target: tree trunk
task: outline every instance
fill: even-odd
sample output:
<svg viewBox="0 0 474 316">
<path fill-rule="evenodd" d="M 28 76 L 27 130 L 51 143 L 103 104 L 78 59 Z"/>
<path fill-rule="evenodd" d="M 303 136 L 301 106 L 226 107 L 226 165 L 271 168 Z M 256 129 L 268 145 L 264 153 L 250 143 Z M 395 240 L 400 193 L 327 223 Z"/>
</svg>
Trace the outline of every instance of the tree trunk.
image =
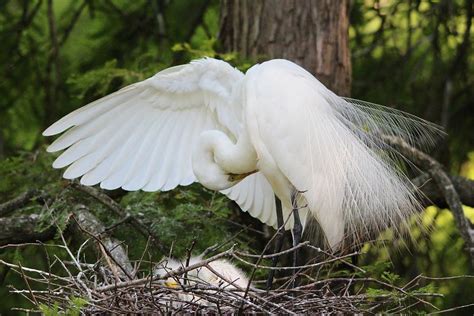
<svg viewBox="0 0 474 316">
<path fill-rule="evenodd" d="M 277 58 L 289 59 L 307 69 L 329 88 L 340 95 L 346 96 L 350 95 L 351 75 L 351 66 L 348 42 L 349 12 L 349 0 L 307 0 L 303 1 L 293 0 L 222 0 L 219 38 L 226 52 L 235 51 L 244 57 L 262 60 Z"/>
</svg>

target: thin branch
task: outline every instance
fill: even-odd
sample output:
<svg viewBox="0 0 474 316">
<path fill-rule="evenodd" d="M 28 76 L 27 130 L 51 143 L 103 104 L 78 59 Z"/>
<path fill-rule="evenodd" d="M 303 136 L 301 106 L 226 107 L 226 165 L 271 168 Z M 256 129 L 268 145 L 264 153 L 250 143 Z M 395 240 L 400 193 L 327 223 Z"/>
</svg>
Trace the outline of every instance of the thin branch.
<svg viewBox="0 0 474 316">
<path fill-rule="evenodd" d="M 71 20 L 65 29 L 59 41 L 59 46 L 63 46 L 69 36 L 82 13 L 84 9 L 85 9 L 88 2 L 88 1 L 85 0 L 81 5 L 74 13 L 71 19 Z"/>
<path fill-rule="evenodd" d="M 100 251 L 104 252 L 104 258 L 107 260 L 111 259 L 118 268 L 131 280 L 132 278 L 130 274 L 133 270 L 125 250 L 122 246 L 116 247 L 118 243 L 117 241 L 111 238 L 104 238 L 103 240 L 98 237 L 104 229 L 103 225 L 83 206 L 79 206 L 76 211 L 77 216 L 72 216 L 78 227 L 82 232 L 91 237 L 96 241 L 99 247 Z M 115 254 L 111 254 L 113 250 Z M 88 229 L 83 228 L 88 226 Z"/>
<path fill-rule="evenodd" d="M 442 193 L 450 209 L 454 216 L 456 225 L 468 248 L 468 251 L 471 257 L 471 262 L 474 267 L 474 229 L 467 218 L 465 217 L 463 208 L 462 207 L 462 202 L 451 180 L 441 164 L 430 156 L 411 146 L 402 139 L 398 137 L 390 136 L 384 136 L 384 138 L 390 145 L 395 146 L 404 156 L 411 157 L 414 162 L 428 172 L 436 182 L 438 187 Z"/>
<path fill-rule="evenodd" d="M 4 203 L 0 204 L 0 217 L 4 217 L 8 215 L 14 211 L 26 205 L 34 198 L 44 198 L 45 194 L 42 192 L 36 189 L 31 189 L 21 194 L 17 197 L 11 200 Z"/>
<path fill-rule="evenodd" d="M 38 241 L 47 241 L 53 239 L 57 228 L 53 226 L 48 227 L 41 231 L 37 230 L 41 222 L 39 215 L 35 214 L 30 215 L 25 215 L 2 218 L 0 218 L 0 240 L 0 246 L 11 244 L 19 244 Z"/>
</svg>

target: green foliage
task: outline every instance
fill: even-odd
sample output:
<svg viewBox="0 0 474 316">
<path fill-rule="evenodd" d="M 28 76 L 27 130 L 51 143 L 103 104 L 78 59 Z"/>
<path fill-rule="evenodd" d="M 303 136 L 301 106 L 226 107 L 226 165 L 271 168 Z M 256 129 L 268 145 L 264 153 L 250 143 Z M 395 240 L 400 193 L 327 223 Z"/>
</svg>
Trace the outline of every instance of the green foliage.
<svg viewBox="0 0 474 316">
<path fill-rule="evenodd" d="M 208 191 L 197 185 L 184 188 L 179 188 L 170 192 L 155 193 L 131 192 L 122 199 L 121 204 L 133 215 L 143 219 L 156 235 L 160 236 L 166 245 L 173 245 L 173 255 L 179 258 L 186 256 L 186 249 L 191 245 L 192 241 L 196 241 L 194 249 L 196 253 L 200 253 L 213 244 L 220 243 L 230 237 L 234 229 L 229 225 L 228 220 L 232 213 L 228 206 L 228 202 L 224 196 Z M 144 245 L 136 244 L 136 251 L 130 249 L 132 256 L 138 258 Z M 238 239 L 233 241 L 238 242 Z"/>
<path fill-rule="evenodd" d="M 400 276 L 396 274 L 389 271 L 384 271 L 382 274 L 381 279 L 389 283 L 389 284 L 393 284 L 400 279 Z"/>
<path fill-rule="evenodd" d="M 193 47 L 188 43 L 178 43 L 174 45 L 171 49 L 175 52 L 184 52 L 188 53 L 191 59 L 199 58 L 204 56 L 207 57 L 218 58 L 230 62 L 234 61 L 238 55 L 235 53 L 217 53 L 215 50 L 216 38 L 204 39 L 198 48 Z"/>
<path fill-rule="evenodd" d="M 125 69 L 117 68 L 117 60 L 112 60 L 105 63 L 103 67 L 81 74 L 74 74 L 68 79 L 67 83 L 73 87 L 73 90 L 78 98 L 85 100 L 89 99 L 91 95 L 95 97 L 105 95 L 114 91 L 115 91 L 123 85 L 143 80 L 146 77 L 141 73 L 139 73 Z"/>
<path fill-rule="evenodd" d="M 441 147 L 444 152 L 441 156 L 448 162 L 450 156 L 456 168 L 465 158 L 467 153 L 473 148 L 474 134 L 466 131 L 471 130 L 474 122 L 473 102 L 474 96 L 472 75 L 474 68 L 472 49 L 473 29 L 468 30 L 467 37 L 468 42 L 464 44 L 470 2 L 461 0 L 445 1 L 392 1 L 358 0 L 353 3 L 351 13 L 350 45 L 352 57 L 353 75 L 352 95 L 357 98 L 395 107 L 409 112 L 446 126 L 449 137 L 449 153 L 447 147 Z"/>
<path fill-rule="evenodd" d="M 78 297 L 71 297 L 69 304 L 64 310 L 60 312 L 59 305 L 58 303 L 54 303 L 51 307 L 43 304 L 40 304 L 39 308 L 44 316 L 50 316 L 64 315 L 69 316 L 77 316 L 81 315 L 81 309 L 88 305 L 88 300 Z"/>
</svg>

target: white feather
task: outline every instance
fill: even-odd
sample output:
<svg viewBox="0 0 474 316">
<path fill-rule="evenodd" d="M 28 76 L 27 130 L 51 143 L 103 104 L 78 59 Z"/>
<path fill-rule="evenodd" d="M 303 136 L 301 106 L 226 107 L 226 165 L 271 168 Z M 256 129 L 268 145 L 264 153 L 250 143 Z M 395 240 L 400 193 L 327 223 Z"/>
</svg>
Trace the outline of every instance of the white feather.
<svg viewBox="0 0 474 316">
<path fill-rule="evenodd" d="M 393 111 L 383 111 L 378 107 L 372 110 L 351 105 L 331 92 L 305 70 L 290 62 L 283 60 L 274 60 L 253 68 L 248 72 L 246 83 L 248 106 L 247 118 L 251 134 L 256 136 L 253 140 L 260 158 L 259 165 L 275 191 L 296 189 L 307 202 L 311 213 L 319 222 L 331 247 L 335 248 L 349 233 L 352 237 L 365 236 L 373 230 L 380 231 L 394 223 L 407 218 L 419 208 L 413 188 L 407 178 L 399 172 L 393 160 L 386 154 L 387 150 L 380 133 L 388 133 L 413 141 L 414 131 L 428 140 L 435 131 L 431 125 Z M 288 206 L 290 199 L 282 193 L 283 203 Z M 290 184 L 278 187 L 282 179 L 287 180 Z"/>
<path fill-rule="evenodd" d="M 151 167 L 152 161 L 154 157 L 154 149 L 157 148 L 157 142 L 161 134 L 161 132 L 169 120 L 172 112 L 163 112 L 162 115 L 156 118 L 149 130 L 144 137 L 144 141 L 130 163 L 129 167 L 127 169 L 123 188 L 127 190 L 138 190 L 144 187 L 152 175 L 153 175 Z"/>
<path fill-rule="evenodd" d="M 105 189 L 123 188 L 127 190 L 170 190 L 179 185 L 187 185 L 197 180 L 191 156 L 205 131 L 208 137 L 219 137 L 220 144 L 236 144 L 219 153 L 214 152 L 213 164 L 222 164 L 223 174 L 210 176 L 227 178 L 233 167 L 241 173 L 259 170 L 236 185 L 221 192 L 237 202 L 242 209 L 263 222 L 276 227 L 274 193 L 280 198 L 287 230 L 293 228 L 291 193 L 297 192 L 297 204 L 303 224 L 310 216 L 318 220 L 331 247 L 336 248 L 346 236 L 357 237 L 373 231 L 379 231 L 410 216 L 419 208 L 414 189 L 398 167 L 397 161 L 404 158 L 383 141 L 382 134 L 401 137 L 413 145 L 431 145 L 434 135 L 441 133 L 435 125 L 399 111 L 356 100 L 340 98 L 330 91 L 308 72 L 295 64 L 284 60 L 274 60 L 252 67 L 245 76 L 225 62 L 207 58 L 181 66 L 169 68 L 142 82 L 131 85 L 71 113 L 48 128 L 43 135 L 65 133 L 48 147 L 48 151 L 66 150 L 53 162 L 53 167 L 60 168 L 70 165 L 64 174 L 66 178 L 82 177 L 81 183 L 88 185 L 100 184 Z M 222 133 L 209 133 L 215 129 Z"/>
</svg>

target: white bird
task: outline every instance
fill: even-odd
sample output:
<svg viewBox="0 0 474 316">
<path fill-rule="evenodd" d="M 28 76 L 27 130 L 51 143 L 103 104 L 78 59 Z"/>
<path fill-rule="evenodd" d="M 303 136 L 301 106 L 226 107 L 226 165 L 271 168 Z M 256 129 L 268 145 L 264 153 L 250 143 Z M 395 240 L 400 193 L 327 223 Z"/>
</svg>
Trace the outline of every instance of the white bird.
<svg viewBox="0 0 474 316">
<path fill-rule="evenodd" d="M 169 288 L 178 290 L 182 287 L 188 286 L 193 287 L 201 286 L 205 288 L 210 286 L 216 288 L 230 290 L 234 295 L 243 296 L 250 281 L 243 271 L 224 258 L 212 261 L 207 265 L 210 267 L 202 266 L 191 270 L 186 273 L 186 284 L 184 274 L 177 276 L 166 278 L 163 283 Z M 192 302 L 196 304 L 207 306 L 214 306 L 210 301 L 203 297 L 219 297 L 216 295 L 219 290 L 205 290 L 202 297 L 197 293 L 191 293 L 188 291 L 178 291 L 173 293 L 177 299 L 170 302 L 172 307 L 176 309 L 186 306 L 186 302 Z M 192 256 L 189 260 L 188 265 L 186 265 L 186 260 L 178 260 L 170 258 L 165 259 L 157 266 L 153 272 L 153 276 L 165 277 L 167 273 L 172 271 L 176 272 L 178 269 L 197 264 L 204 259 L 200 256 Z"/>
<path fill-rule="evenodd" d="M 80 177 L 83 185 L 99 185 L 105 189 L 166 191 L 198 181 L 207 188 L 220 191 L 239 204 L 242 209 L 270 226 L 277 226 L 274 193 L 281 201 L 287 230 L 296 226 L 291 215 L 293 208 L 299 209 L 303 226 L 310 217 L 317 220 L 331 248 L 336 251 L 346 237 L 362 237 L 369 232 L 382 230 L 410 216 L 420 207 L 410 182 L 396 165 L 397 152 L 385 143 L 381 135 L 398 136 L 412 144 L 429 141 L 437 131 L 436 126 L 403 112 L 360 101 L 338 97 L 303 68 L 287 60 L 272 60 L 252 66 L 245 75 L 225 62 L 206 57 L 185 65 L 168 68 L 141 82 L 135 83 L 72 112 L 44 131 L 46 136 L 64 133 L 47 148 L 49 152 L 65 150 L 53 163 L 54 168 L 68 167 L 63 176 L 68 179 Z"/>
<path fill-rule="evenodd" d="M 223 288 L 245 290 L 249 284 L 249 280 L 243 271 L 227 260 L 223 259 L 220 259 L 209 262 L 210 269 L 204 266 L 191 270 L 187 273 L 188 285 L 209 285 Z M 186 268 L 186 260 L 178 260 L 170 258 L 167 258 L 155 269 L 153 275 L 162 276 L 171 271 L 175 271 L 181 268 Z M 169 287 L 174 288 L 180 287 L 183 276 L 178 277 L 180 278 L 170 277 L 165 280 L 164 284 Z M 202 256 L 194 256 L 190 258 L 188 266 L 197 264 L 203 260 Z"/>
</svg>

